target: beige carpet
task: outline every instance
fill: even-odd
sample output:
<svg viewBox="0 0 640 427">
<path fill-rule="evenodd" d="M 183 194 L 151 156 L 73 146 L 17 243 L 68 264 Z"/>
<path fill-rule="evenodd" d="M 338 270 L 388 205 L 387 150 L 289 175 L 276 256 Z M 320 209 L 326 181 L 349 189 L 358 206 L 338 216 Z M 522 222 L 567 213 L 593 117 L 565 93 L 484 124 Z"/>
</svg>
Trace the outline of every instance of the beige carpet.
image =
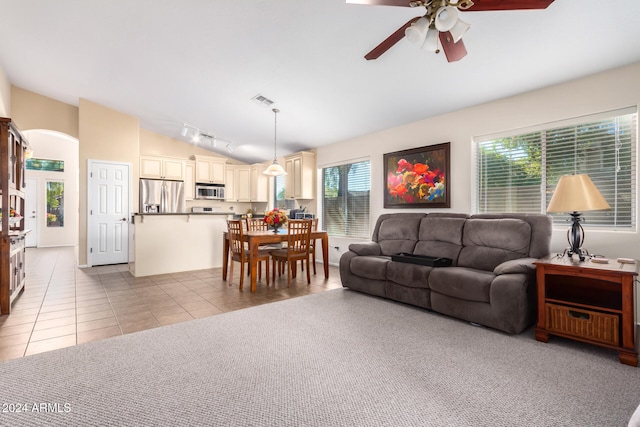
<svg viewBox="0 0 640 427">
<path fill-rule="evenodd" d="M 619 364 L 616 352 L 552 337 L 549 345 L 534 341 L 532 330 L 514 337 L 415 308 L 342 289 L 336 290 L 279 302 L 0 363 L 0 424 L 4 426 L 173 425 L 313 426 L 624 426 L 640 401 L 640 369 Z"/>
</svg>

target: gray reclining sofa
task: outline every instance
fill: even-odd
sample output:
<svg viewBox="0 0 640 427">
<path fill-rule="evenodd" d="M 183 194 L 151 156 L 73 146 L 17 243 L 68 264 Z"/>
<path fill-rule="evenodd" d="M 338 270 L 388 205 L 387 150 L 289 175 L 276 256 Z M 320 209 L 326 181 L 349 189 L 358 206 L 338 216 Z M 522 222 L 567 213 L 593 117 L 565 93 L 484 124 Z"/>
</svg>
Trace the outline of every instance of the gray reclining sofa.
<svg viewBox="0 0 640 427">
<path fill-rule="evenodd" d="M 449 213 L 394 213 L 381 215 L 377 221 L 370 242 L 351 244 L 340 260 L 340 270 L 342 285 L 354 290 L 425 308 L 437 312 L 513 334 L 521 332 L 535 321 L 536 298 L 535 267 L 532 262 L 549 254 L 552 229 L 551 217 L 541 214 L 486 214 L 472 215 Z M 450 258 L 453 264 L 448 267 L 436 267 L 393 261 L 392 256 L 401 253 Z"/>
</svg>

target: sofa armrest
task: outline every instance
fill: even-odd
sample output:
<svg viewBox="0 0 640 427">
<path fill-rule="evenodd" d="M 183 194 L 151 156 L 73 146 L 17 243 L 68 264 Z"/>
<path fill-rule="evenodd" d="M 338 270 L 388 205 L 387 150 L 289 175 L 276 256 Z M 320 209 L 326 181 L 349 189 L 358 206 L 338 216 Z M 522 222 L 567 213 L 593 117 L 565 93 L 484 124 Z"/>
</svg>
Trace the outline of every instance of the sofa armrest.
<svg viewBox="0 0 640 427">
<path fill-rule="evenodd" d="M 537 258 L 521 258 L 517 259 L 506 261 L 502 263 L 495 267 L 493 271 L 495 275 L 510 274 L 523 274 L 530 273 L 535 271 L 535 265 L 532 263 L 538 260 Z"/>
<path fill-rule="evenodd" d="M 349 250 L 361 256 L 376 256 L 381 254 L 381 250 L 379 244 L 375 242 L 369 242 L 365 243 L 353 243 L 349 245 Z"/>
</svg>

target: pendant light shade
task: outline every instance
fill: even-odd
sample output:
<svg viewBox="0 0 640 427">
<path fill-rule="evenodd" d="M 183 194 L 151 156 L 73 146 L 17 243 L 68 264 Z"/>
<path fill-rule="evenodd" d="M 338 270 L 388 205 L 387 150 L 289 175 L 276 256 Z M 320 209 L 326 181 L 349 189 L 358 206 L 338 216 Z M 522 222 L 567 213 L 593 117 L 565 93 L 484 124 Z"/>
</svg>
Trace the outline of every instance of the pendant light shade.
<svg viewBox="0 0 640 427">
<path fill-rule="evenodd" d="M 273 162 L 263 173 L 270 176 L 282 176 L 287 175 L 287 173 L 282 166 L 278 164 L 277 159 L 276 151 L 277 145 L 277 115 L 279 112 L 279 110 L 275 108 L 271 110 L 274 112 L 274 157 Z"/>
</svg>

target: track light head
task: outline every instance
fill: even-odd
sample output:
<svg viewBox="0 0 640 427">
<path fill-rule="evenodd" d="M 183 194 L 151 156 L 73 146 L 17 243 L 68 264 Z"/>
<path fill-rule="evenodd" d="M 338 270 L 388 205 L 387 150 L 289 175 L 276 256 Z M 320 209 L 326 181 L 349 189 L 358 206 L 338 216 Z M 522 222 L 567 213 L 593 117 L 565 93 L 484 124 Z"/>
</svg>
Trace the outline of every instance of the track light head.
<svg viewBox="0 0 640 427">
<path fill-rule="evenodd" d="M 194 134 L 191 140 L 192 142 L 196 143 L 200 142 L 200 139 L 201 135 L 199 131 L 200 130 L 195 130 Z"/>
</svg>

